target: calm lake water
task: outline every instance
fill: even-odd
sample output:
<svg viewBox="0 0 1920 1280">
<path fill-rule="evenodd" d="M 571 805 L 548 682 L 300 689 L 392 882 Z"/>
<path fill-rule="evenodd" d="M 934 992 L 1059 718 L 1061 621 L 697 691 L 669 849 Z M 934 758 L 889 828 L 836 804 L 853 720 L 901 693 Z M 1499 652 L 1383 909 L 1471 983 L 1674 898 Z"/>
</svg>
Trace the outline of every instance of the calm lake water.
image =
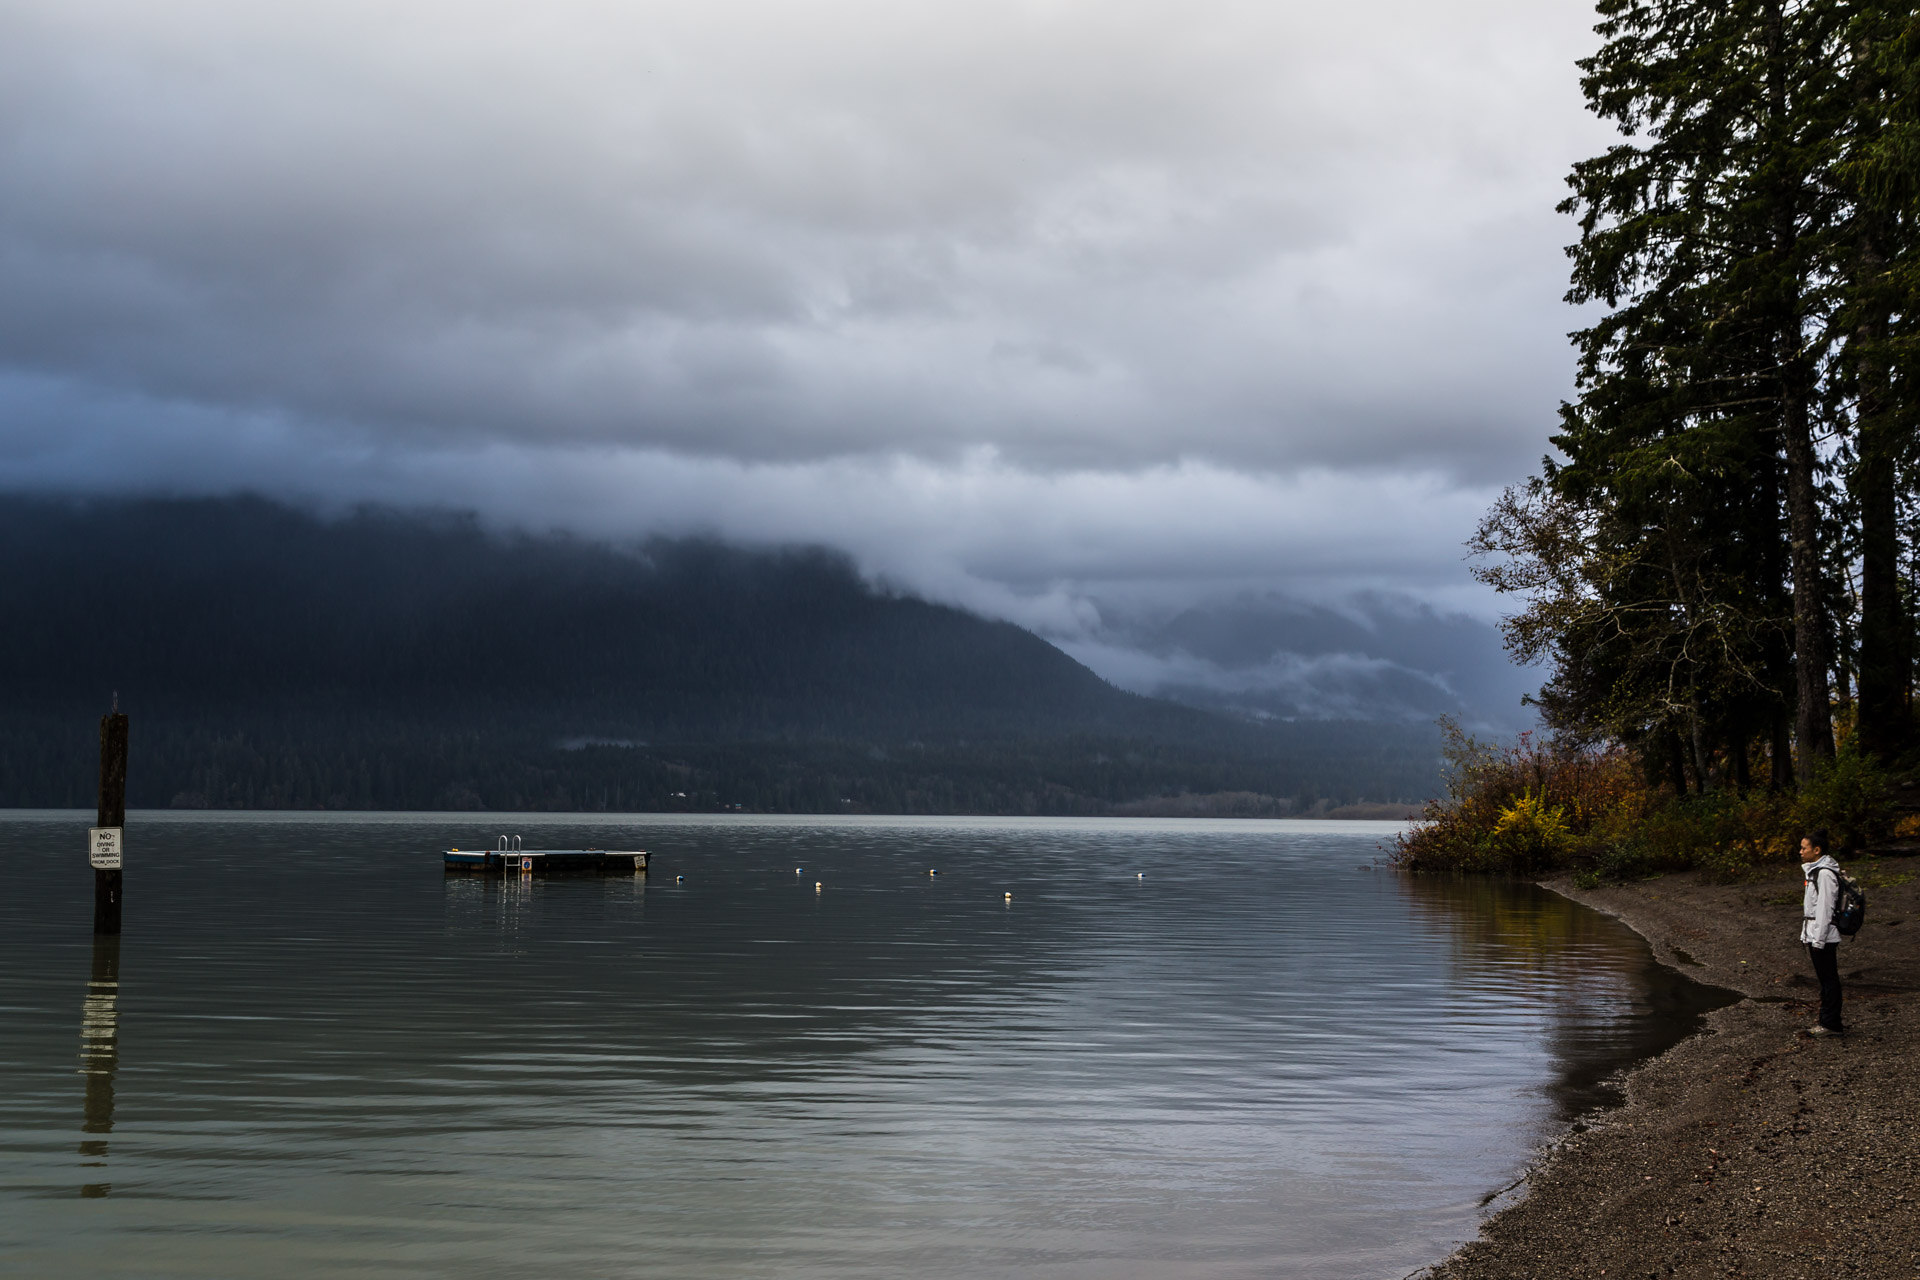
<svg viewBox="0 0 1920 1280">
<path fill-rule="evenodd" d="M 84 847 L 90 814 L 1 815 L 0 1271 L 24 1276 L 305 1277 L 1400 1277 L 1476 1232 L 1482 1197 L 1509 1182 L 1567 1117 L 1600 1101 L 1608 1073 L 1687 1034 L 1718 996 L 1661 968 L 1623 925 L 1532 887 L 1422 882 L 1372 867 L 1391 824 L 1242 822 L 134 814 L 129 818 L 124 938 L 96 944 Z M 656 858 L 649 877 L 490 881 L 442 876 L 438 848 L 487 846 L 504 830 L 537 847 L 646 847 Z"/>
</svg>

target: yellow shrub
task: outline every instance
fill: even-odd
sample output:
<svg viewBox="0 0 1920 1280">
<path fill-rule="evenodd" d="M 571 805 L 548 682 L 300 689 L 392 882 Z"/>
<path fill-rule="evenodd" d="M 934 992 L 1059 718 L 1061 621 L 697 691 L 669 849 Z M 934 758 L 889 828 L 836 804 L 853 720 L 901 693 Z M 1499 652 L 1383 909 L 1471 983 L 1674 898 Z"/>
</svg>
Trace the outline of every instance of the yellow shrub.
<svg viewBox="0 0 1920 1280">
<path fill-rule="evenodd" d="M 1573 835 L 1565 808 L 1548 803 L 1544 792 L 1526 791 L 1500 810 L 1488 842 L 1491 862 L 1513 869 L 1545 868 L 1557 864 L 1572 847 Z"/>
<path fill-rule="evenodd" d="M 1564 843 L 1568 835 L 1565 808 L 1547 804 L 1544 794 L 1525 792 L 1502 810 L 1496 823 L 1496 832 L 1520 838 L 1538 838 L 1543 844 L 1558 846 Z"/>
</svg>

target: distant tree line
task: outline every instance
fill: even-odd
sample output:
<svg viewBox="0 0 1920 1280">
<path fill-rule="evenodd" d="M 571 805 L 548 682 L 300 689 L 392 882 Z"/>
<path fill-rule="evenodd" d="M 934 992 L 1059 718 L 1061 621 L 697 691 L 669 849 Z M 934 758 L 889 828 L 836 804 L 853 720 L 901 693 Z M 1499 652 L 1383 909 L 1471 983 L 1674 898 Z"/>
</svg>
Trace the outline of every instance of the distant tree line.
<svg viewBox="0 0 1920 1280">
<path fill-rule="evenodd" d="M 131 805 L 152 808 L 1096 815 L 1133 812 L 1226 816 L 1282 816 L 1368 802 L 1418 802 L 1436 786 L 1436 736 L 1425 727 L 1328 722 L 1283 726 L 1260 751 L 1088 734 L 1019 740 L 886 746 L 858 741 L 695 743 L 651 747 L 597 744 L 571 747 L 479 730 L 314 716 L 278 723 L 193 724 L 167 718 L 135 718 L 128 784 Z M 87 808 L 93 804 L 97 738 L 91 718 L 0 720 L 0 802 L 8 806 Z"/>
<path fill-rule="evenodd" d="M 1920 345 L 1920 5 L 1869 0 L 1601 0 L 1602 49 L 1580 65 L 1589 108 L 1621 128 L 1621 142 L 1573 168 L 1565 209 L 1580 219 L 1569 301 L 1598 311 L 1578 334 L 1578 382 L 1540 476 L 1505 493 L 1474 538 L 1482 579 L 1525 600 L 1506 632 L 1518 657 L 1551 665 L 1540 700 L 1548 724 L 1570 741 L 1623 743 L 1677 792 L 1808 782 L 1847 738 L 1884 765 L 1914 748 L 1914 605 L 1920 570 L 1915 441 Z"/>
</svg>

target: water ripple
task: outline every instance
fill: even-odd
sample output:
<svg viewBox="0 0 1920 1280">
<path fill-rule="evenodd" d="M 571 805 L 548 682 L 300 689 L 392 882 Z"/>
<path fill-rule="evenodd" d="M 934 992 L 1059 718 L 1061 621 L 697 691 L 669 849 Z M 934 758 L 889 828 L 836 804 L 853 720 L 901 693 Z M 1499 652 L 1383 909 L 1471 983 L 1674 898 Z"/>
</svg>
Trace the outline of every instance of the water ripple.
<svg viewBox="0 0 1920 1280">
<path fill-rule="evenodd" d="M 3 906 L 8 1050 L 0 1074 L 0 1255 L 22 1275 L 829 1276 L 1371 1277 L 1403 1274 L 1475 1228 L 1476 1205 L 1565 1116 L 1604 1098 L 1607 1073 L 1685 1032 L 1712 996 L 1663 970 L 1621 925 L 1531 887 L 1418 882 L 1368 868 L 1385 831 L 1356 824 L 535 819 L 512 820 L 531 845 L 650 847 L 652 878 L 493 882 L 442 877 L 433 849 L 488 843 L 501 818 L 134 815 L 129 824 L 126 937 L 103 951 L 89 937 L 82 815 L 20 815 L 0 823 L 13 892 Z"/>
</svg>

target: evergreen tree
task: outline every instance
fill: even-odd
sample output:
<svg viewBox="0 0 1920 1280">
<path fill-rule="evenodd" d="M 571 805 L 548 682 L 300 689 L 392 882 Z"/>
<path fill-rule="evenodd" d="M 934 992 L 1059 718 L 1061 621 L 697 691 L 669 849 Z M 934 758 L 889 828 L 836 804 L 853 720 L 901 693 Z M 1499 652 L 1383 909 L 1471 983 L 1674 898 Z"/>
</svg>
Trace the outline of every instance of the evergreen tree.
<svg viewBox="0 0 1920 1280">
<path fill-rule="evenodd" d="M 1913 471 L 1914 221 L 1920 154 L 1914 51 L 1920 47 L 1914 0 L 1601 0 L 1603 48 L 1580 66 L 1589 107 L 1621 128 L 1622 142 L 1574 168 L 1564 209 L 1581 219 L 1569 301 L 1607 309 L 1579 334 L 1578 399 L 1566 407 L 1541 479 L 1502 498 L 1474 539 L 1484 581 L 1531 598 L 1507 628 L 1515 652 L 1555 666 L 1540 699 L 1552 725 L 1571 734 L 1628 741 L 1681 789 L 1718 776 L 1744 787 L 1755 742 L 1764 744 L 1776 785 L 1789 781 L 1788 719 L 1801 779 L 1835 751 L 1830 666 L 1858 666 L 1862 740 L 1884 755 L 1901 745 L 1913 668 L 1899 550 Z M 1836 467 L 1847 483 L 1843 505 L 1827 483 Z M 1858 567 L 1857 606 L 1844 589 Z"/>
<path fill-rule="evenodd" d="M 1911 612 L 1902 592 L 1900 506 L 1902 475 L 1911 471 L 1916 412 L 1912 379 L 1915 336 L 1915 219 L 1920 193 L 1920 21 L 1910 3 L 1856 3 L 1847 35 L 1853 115 L 1836 177 L 1848 200 L 1851 259 L 1843 264 L 1846 302 L 1837 319 L 1845 345 L 1835 381 L 1837 416 L 1851 419 L 1846 492 L 1858 532 L 1859 590 L 1857 729 L 1864 747 L 1883 758 L 1897 755 L 1911 737 Z"/>
<path fill-rule="evenodd" d="M 1781 691 L 1780 646 L 1770 634 L 1785 603 L 1792 613 L 1796 722 L 1802 767 L 1830 751 L 1812 418 L 1820 246 L 1834 218 L 1832 197 L 1804 180 L 1831 142 L 1833 15 L 1811 5 L 1789 11 L 1777 0 L 1724 4 L 1687 0 L 1604 0 L 1601 51 L 1582 65 L 1589 106 L 1618 124 L 1627 140 L 1575 168 L 1565 209 L 1582 219 L 1570 302 L 1604 301 L 1611 310 L 1580 335 L 1579 400 L 1563 409 L 1563 429 L 1554 441 L 1569 461 L 1547 464 L 1546 480 L 1560 496 L 1595 512 L 1594 526 L 1607 540 L 1594 587 L 1638 619 L 1639 648 L 1670 652 L 1661 725 L 1645 725 L 1641 737 L 1681 736 L 1699 781 L 1705 783 L 1707 739 L 1736 736 L 1706 721 L 1711 706 L 1747 727 Z M 1631 668 L 1598 694 L 1619 731 L 1647 701 L 1627 680 Z M 1784 498 L 1787 555 L 1778 552 L 1780 498 Z M 1743 733 L 1732 754 L 1745 764 Z M 1792 591 L 1782 597 L 1782 559 Z"/>
</svg>

